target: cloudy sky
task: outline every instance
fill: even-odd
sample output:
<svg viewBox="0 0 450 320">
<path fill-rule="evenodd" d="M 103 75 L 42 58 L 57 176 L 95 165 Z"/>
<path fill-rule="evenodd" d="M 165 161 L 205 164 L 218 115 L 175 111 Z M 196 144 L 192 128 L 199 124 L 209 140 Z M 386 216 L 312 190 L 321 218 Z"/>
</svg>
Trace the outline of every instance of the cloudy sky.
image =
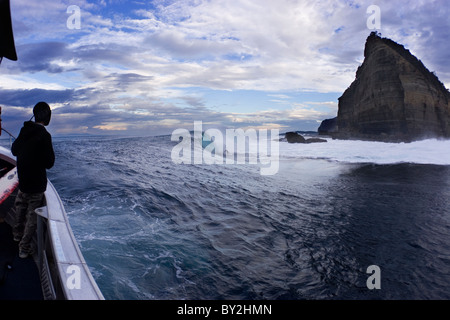
<svg viewBox="0 0 450 320">
<path fill-rule="evenodd" d="M 53 135 L 76 134 L 100 134 L 145 135 L 168 134 L 179 128 L 193 130 L 193 121 L 203 121 L 204 128 L 278 128 L 282 131 L 293 130 L 316 130 L 321 120 L 336 116 L 338 99 L 353 80 L 358 66 L 362 63 L 365 40 L 371 31 L 367 23 L 375 12 L 367 10 L 372 4 L 380 7 L 380 34 L 404 45 L 421 60 L 430 71 L 434 71 L 446 86 L 450 88 L 450 9 L 449 1 L 415 0 L 411 1 L 307 0 L 171 0 L 145 1 L 105 0 L 99 1 L 77 0 L 11 0 L 12 19 L 17 52 L 19 60 L 15 62 L 4 59 L 0 67 L 0 102 L 4 127 L 17 135 L 23 122 L 30 118 L 32 108 L 37 101 L 47 101 L 53 109 L 53 119 L 48 129 Z"/>
</svg>

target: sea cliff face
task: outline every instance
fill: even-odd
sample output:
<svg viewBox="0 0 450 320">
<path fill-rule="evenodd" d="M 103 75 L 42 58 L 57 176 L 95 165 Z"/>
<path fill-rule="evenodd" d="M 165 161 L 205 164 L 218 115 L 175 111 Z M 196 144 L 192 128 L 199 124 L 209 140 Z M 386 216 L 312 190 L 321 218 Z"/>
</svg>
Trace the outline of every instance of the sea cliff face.
<svg viewBox="0 0 450 320">
<path fill-rule="evenodd" d="M 433 73 L 429 72 L 421 62 L 402 46 L 388 39 L 379 37 L 376 33 L 372 33 L 367 39 L 364 53 L 365 59 L 363 63 L 357 70 L 355 80 L 339 99 L 339 107 L 337 119 L 337 132 L 331 134 L 335 137 L 343 139 L 360 139 L 384 141 L 410 141 L 434 137 L 450 138 L 450 93 Z"/>
</svg>

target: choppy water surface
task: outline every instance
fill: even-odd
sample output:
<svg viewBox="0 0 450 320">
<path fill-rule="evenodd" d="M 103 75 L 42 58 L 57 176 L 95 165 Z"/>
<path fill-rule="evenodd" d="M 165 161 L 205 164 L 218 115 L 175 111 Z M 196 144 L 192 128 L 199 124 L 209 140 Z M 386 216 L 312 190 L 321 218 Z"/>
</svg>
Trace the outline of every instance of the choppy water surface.
<svg viewBox="0 0 450 320">
<path fill-rule="evenodd" d="M 291 145 L 280 143 L 280 171 L 274 176 L 261 176 L 258 165 L 174 165 L 170 156 L 174 143 L 169 136 L 144 138 L 55 138 L 54 143 L 58 161 L 48 175 L 64 201 L 74 233 L 98 284 L 106 299 L 450 299 L 450 171 L 449 142 L 441 141 L 410 144 L 384 144 L 350 141 L 330 141 L 326 144 L 306 145 Z M 381 272 L 381 290 L 368 290 L 366 268 L 371 265 L 379 265 Z"/>
</svg>

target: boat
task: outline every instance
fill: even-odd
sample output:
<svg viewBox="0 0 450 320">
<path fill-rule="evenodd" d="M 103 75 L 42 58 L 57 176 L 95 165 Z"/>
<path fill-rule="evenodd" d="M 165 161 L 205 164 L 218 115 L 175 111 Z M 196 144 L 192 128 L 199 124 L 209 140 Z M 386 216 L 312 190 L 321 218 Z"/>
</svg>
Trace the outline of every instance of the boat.
<svg viewBox="0 0 450 320">
<path fill-rule="evenodd" d="M 6 299 L 71 300 L 104 300 L 102 293 L 93 277 L 80 249 L 72 230 L 63 204 L 55 188 L 48 179 L 47 189 L 45 193 L 45 206 L 36 210 L 38 220 L 37 231 L 34 239 L 36 243 L 37 250 L 33 257 L 23 259 L 18 256 L 18 244 L 13 241 L 11 229 L 14 221 L 14 200 L 18 190 L 17 185 L 0 206 L 0 239 L 2 239 L 0 258 L 3 257 L 3 264 L 0 273 L 0 297 Z M 3 172 L 9 174 L 15 169 L 16 163 L 15 158 L 8 149 L 0 146 L 0 168 L 4 169 L 0 173 L 0 179 Z"/>
</svg>

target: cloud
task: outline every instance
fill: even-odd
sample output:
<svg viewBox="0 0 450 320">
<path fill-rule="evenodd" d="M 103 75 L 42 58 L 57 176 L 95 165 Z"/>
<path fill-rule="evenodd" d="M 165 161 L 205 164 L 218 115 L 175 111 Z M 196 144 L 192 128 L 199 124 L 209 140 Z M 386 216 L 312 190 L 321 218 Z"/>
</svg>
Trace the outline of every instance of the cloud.
<svg viewBox="0 0 450 320">
<path fill-rule="evenodd" d="M 74 98 L 74 90 L 69 89 L 63 90 L 55 90 L 33 89 L 28 90 L 1 90 L 1 93 L 4 95 L 1 100 L 4 105 L 13 106 L 23 107 L 27 107 L 34 106 L 37 102 L 41 101 L 45 101 L 49 103 L 64 103 L 70 101 Z"/>
<path fill-rule="evenodd" d="M 11 3 L 19 62 L 3 62 L 0 74 L 0 92 L 3 106 L 8 106 L 18 120 L 38 100 L 46 100 L 55 106 L 55 121 L 52 125 L 55 132 L 121 132 L 125 129 L 131 134 L 169 130 L 175 126 L 185 127 L 197 120 L 217 126 L 247 126 L 276 125 L 287 129 L 297 125 L 311 126 L 321 119 L 335 114 L 337 101 L 331 101 L 328 94 L 343 92 L 354 79 L 356 69 L 362 62 L 365 39 L 368 35 L 366 9 L 374 1 L 250 0 L 197 0 L 163 1 L 147 3 L 131 3 L 116 1 L 89 2 L 85 0 L 45 0 L 31 3 L 24 0 L 18 0 Z M 400 2 L 380 1 L 382 34 L 403 44 L 446 84 L 450 84 L 449 54 L 447 36 L 450 29 L 449 7 L 445 1 L 405 1 Z M 81 30 L 71 30 L 66 27 L 68 5 L 78 5 L 81 10 Z M 216 99 L 212 91 L 221 90 L 237 95 L 234 105 Z M 266 99 L 257 110 L 254 102 L 251 111 L 248 102 L 257 98 L 255 92 L 268 92 Z M 321 101 L 303 99 L 292 92 L 324 93 Z"/>
<path fill-rule="evenodd" d="M 20 63 L 16 66 L 22 71 L 28 72 L 32 73 L 42 71 L 49 73 L 61 73 L 68 70 L 57 63 L 61 60 L 67 60 L 67 44 L 60 42 L 42 42 L 38 43 L 19 45 L 17 48 L 20 58 Z"/>
</svg>

